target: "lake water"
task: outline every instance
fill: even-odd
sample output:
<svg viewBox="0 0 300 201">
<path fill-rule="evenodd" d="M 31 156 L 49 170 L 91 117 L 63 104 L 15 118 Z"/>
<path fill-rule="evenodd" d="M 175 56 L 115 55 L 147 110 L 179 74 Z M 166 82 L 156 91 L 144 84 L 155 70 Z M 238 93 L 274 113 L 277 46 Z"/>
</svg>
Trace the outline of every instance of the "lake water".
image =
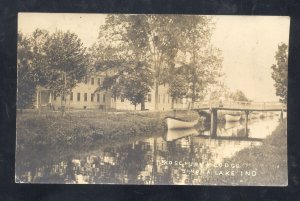
<svg viewBox="0 0 300 201">
<path fill-rule="evenodd" d="M 105 183 L 140 184 L 202 184 L 207 171 L 214 166 L 228 165 L 234 168 L 240 164 L 226 164 L 225 161 L 233 156 L 238 152 L 248 147 L 258 146 L 262 143 L 260 139 L 263 139 L 272 133 L 279 123 L 279 117 L 275 116 L 271 118 L 255 119 L 248 121 L 248 128 L 249 140 L 245 136 L 245 130 L 243 122 L 228 123 L 220 125 L 217 130 L 218 138 L 209 138 L 209 131 L 198 131 L 195 129 L 189 129 L 177 131 L 172 131 L 123 145 L 103 148 L 87 151 L 80 151 L 73 153 L 66 157 L 60 156 L 60 153 L 40 150 L 38 148 L 22 155 L 29 155 L 28 160 L 24 157 L 18 160 L 16 166 L 16 182 L 49 183 L 78 183 L 82 184 Z"/>
</svg>

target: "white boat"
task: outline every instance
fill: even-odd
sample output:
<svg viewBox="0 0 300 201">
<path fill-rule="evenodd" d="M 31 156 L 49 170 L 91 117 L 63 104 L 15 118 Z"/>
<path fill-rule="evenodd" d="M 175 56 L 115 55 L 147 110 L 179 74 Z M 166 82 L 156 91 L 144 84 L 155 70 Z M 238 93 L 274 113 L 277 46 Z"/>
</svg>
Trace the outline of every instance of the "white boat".
<svg viewBox="0 0 300 201">
<path fill-rule="evenodd" d="M 230 122 L 239 121 L 241 117 L 240 115 L 234 115 L 226 114 L 225 116 L 224 114 L 225 120 L 226 122 Z"/>
<path fill-rule="evenodd" d="M 171 141 L 182 138 L 187 136 L 196 135 L 198 134 L 197 130 L 194 128 L 189 128 L 185 129 L 172 129 L 168 130 L 168 131 L 165 138 L 166 138 L 166 141 Z"/>
<path fill-rule="evenodd" d="M 185 121 L 180 119 L 170 118 L 172 117 L 167 117 L 166 120 L 168 128 L 169 129 L 176 129 L 191 128 L 195 126 L 198 122 L 198 120 L 192 121 Z"/>
</svg>

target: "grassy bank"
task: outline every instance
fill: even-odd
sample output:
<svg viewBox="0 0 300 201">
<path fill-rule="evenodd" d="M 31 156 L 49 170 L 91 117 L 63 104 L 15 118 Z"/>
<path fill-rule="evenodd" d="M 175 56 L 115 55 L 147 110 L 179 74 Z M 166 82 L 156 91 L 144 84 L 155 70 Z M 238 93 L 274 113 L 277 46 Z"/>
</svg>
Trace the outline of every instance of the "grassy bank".
<svg viewBox="0 0 300 201">
<path fill-rule="evenodd" d="M 24 146 L 44 146 L 56 148 L 60 147 L 81 148 L 89 147 L 93 144 L 100 145 L 105 145 L 111 142 L 119 143 L 140 137 L 163 133 L 166 129 L 164 118 L 168 116 L 172 116 L 174 112 L 129 112 L 107 113 L 90 110 L 91 111 L 79 111 L 69 112 L 64 118 L 59 113 L 55 112 L 42 114 L 32 113 L 26 113 L 17 116 L 17 148 L 21 148 Z M 188 120 L 196 119 L 198 114 L 194 112 L 178 111 L 176 117 Z"/>
<path fill-rule="evenodd" d="M 239 168 L 232 169 L 227 167 L 219 168 L 212 168 L 211 172 L 218 172 L 223 171 L 223 173 L 227 171 L 235 171 L 235 176 L 209 176 L 203 180 L 207 184 L 232 185 L 287 185 L 287 145 L 286 124 L 281 122 L 274 132 L 263 141 L 262 145 L 258 146 L 250 147 L 239 152 L 233 157 L 229 159 L 224 160 L 223 164 L 234 164 L 239 166 Z"/>
</svg>

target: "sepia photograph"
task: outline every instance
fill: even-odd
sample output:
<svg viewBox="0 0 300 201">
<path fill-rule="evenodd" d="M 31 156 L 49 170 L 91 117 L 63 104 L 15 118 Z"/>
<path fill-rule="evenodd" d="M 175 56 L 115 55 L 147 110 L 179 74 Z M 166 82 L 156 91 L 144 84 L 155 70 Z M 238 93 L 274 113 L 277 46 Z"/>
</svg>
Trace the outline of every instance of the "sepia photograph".
<svg viewBox="0 0 300 201">
<path fill-rule="evenodd" d="M 18 13 L 17 64 L 17 97 L 15 179 L 16 183 L 72 184 L 126 184 L 159 185 L 205 185 L 240 186 L 288 186 L 287 148 L 287 125 L 288 61 L 290 18 L 286 16 L 255 16 L 156 14 L 94 14 L 72 13 L 24 13 Z"/>
</svg>

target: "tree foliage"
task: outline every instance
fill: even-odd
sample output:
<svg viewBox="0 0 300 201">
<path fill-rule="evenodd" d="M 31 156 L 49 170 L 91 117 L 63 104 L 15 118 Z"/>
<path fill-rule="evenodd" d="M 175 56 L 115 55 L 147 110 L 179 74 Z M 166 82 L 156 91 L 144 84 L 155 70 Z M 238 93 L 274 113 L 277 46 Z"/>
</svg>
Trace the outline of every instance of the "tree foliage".
<svg viewBox="0 0 300 201">
<path fill-rule="evenodd" d="M 240 90 L 236 90 L 235 92 L 231 93 L 230 92 L 229 98 L 234 101 L 249 101 L 249 100 L 244 93 Z"/>
<path fill-rule="evenodd" d="M 209 48 L 202 51 L 200 50 L 194 53 L 193 59 L 189 62 L 184 65 L 186 79 L 189 84 L 189 90 L 187 96 L 191 98 L 192 102 L 200 99 L 200 100 L 204 98 L 207 92 L 207 90 L 210 85 L 217 84 L 218 78 L 222 75 L 221 73 L 222 59 L 220 50 L 213 48 Z"/>
<path fill-rule="evenodd" d="M 30 36 L 26 37 L 19 33 L 18 44 L 18 96 L 20 100 L 29 100 L 29 98 L 25 98 L 25 94 L 30 97 L 34 90 L 35 91 L 38 85 L 48 88 L 61 95 L 64 96 L 79 82 L 85 77 L 88 63 L 88 59 L 85 48 L 76 34 L 68 32 L 56 31 L 55 33 L 51 34 L 44 30 L 36 29 Z"/>
<path fill-rule="evenodd" d="M 148 61 L 149 57 L 148 53 L 147 32 L 143 23 L 143 18 L 133 15 L 126 16 L 122 15 L 118 16 L 111 15 L 106 19 L 106 23 L 103 27 L 103 35 L 99 35 L 99 43 L 93 47 L 92 51 L 94 56 L 93 62 L 96 71 L 109 71 L 103 84 L 102 89 L 110 89 L 115 96 L 127 99 L 134 105 L 141 104 L 141 109 L 144 109 L 145 96 L 150 90 L 150 88 L 153 83 L 153 75 Z"/>
<path fill-rule="evenodd" d="M 142 62 L 144 66 L 151 68 L 152 76 L 147 85 L 155 90 L 155 107 L 157 110 L 158 102 L 158 84 L 168 83 L 171 88 L 169 91 L 172 97 L 180 97 L 184 95 L 191 97 L 193 101 L 202 96 L 207 85 L 215 83 L 216 78 L 220 76 L 220 69 L 222 61 L 221 52 L 217 49 L 208 44 L 212 36 L 213 24 L 209 17 L 199 16 L 156 15 L 108 15 L 105 25 L 100 28 L 98 43 L 93 48 L 93 63 L 97 70 L 105 71 L 113 69 L 114 72 L 122 72 L 117 74 L 121 75 L 128 66 L 128 54 L 135 63 Z M 110 76 L 106 84 L 111 86 L 115 84 L 118 76 L 114 75 Z M 174 74 L 177 70 L 178 64 L 182 70 L 180 75 Z M 187 93 L 181 91 L 184 87 Z M 169 69 L 175 69 L 174 73 Z M 174 79 L 170 79 L 173 75 Z M 186 85 L 190 86 L 186 89 Z"/>
<path fill-rule="evenodd" d="M 280 101 L 286 103 L 287 101 L 287 94 L 288 88 L 287 90 L 288 78 L 288 46 L 285 44 L 283 43 L 278 46 L 278 49 L 275 55 L 276 63 L 271 66 L 272 70 L 273 70 L 272 75 L 273 80 L 274 78 L 275 84 L 274 84 L 276 91 L 276 95 L 280 97 Z"/>
<path fill-rule="evenodd" d="M 37 85 L 45 85 L 47 77 L 43 73 L 43 68 L 42 68 L 45 64 L 45 56 L 44 52 L 45 46 L 45 42 L 49 36 L 48 32 L 44 30 L 37 29 L 29 36 L 25 35 L 22 33 L 18 33 L 18 56 L 17 60 L 18 80 L 18 104 L 17 104 L 19 108 L 23 108 L 27 106 L 31 106 L 31 105 L 35 99 L 34 95 L 36 90 Z"/>
<path fill-rule="evenodd" d="M 212 86 L 213 87 L 209 89 L 209 100 L 213 102 L 223 101 L 228 99 L 230 94 L 229 89 L 226 84 L 225 84 L 223 80 L 221 81 L 220 81 L 216 84 Z"/>
<path fill-rule="evenodd" d="M 18 36 L 18 46 L 17 53 L 18 51 L 17 66 L 18 81 L 17 90 L 17 107 L 21 109 L 31 105 L 34 99 L 35 90 L 36 86 L 34 80 L 34 72 L 32 67 L 31 64 L 33 56 L 31 49 L 30 40 L 29 38 L 25 36 L 21 33 L 19 33 Z"/>
<path fill-rule="evenodd" d="M 120 76 L 117 83 L 117 85 L 113 86 L 119 88 L 117 89 L 122 89 L 119 95 L 122 98 L 124 98 L 128 100 L 134 105 L 141 104 L 141 110 L 145 109 L 144 105 L 143 105 L 145 101 L 145 97 L 150 91 L 149 83 L 151 83 L 152 82 L 151 77 L 151 71 L 144 66 L 140 63 L 138 63 L 131 68 L 127 68 L 125 72 Z"/>
<path fill-rule="evenodd" d="M 182 68 L 175 68 L 173 67 L 169 69 L 168 78 L 169 89 L 168 90 L 169 95 L 172 97 L 172 107 L 174 107 L 174 100 L 176 100 L 178 98 L 182 98 L 186 96 L 189 87 L 187 82 L 183 73 L 184 69 Z"/>
<path fill-rule="evenodd" d="M 49 88 L 61 94 L 67 93 L 79 82 L 83 80 L 86 75 L 88 63 L 88 58 L 86 53 L 86 49 L 77 35 L 68 31 L 67 32 L 57 31 L 51 35 L 45 43 L 45 55 L 44 74 L 48 77 L 47 81 L 45 85 Z"/>
<path fill-rule="evenodd" d="M 49 78 L 47 76 L 44 72 L 45 72 L 46 57 L 47 57 L 45 52 L 46 46 L 46 41 L 49 40 L 49 35 L 48 31 L 39 29 L 36 29 L 30 36 L 30 43 L 32 55 L 31 65 L 34 71 L 35 76 L 34 79 L 35 83 L 38 85 L 44 86 Z"/>
<path fill-rule="evenodd" d="M 204 98 L 206 90 L 210 84 L 216 84 L 217 78 L 219 78 L 221 75 L 220 71 L 223 60 L 221 56 L 221 51 L 210 44 L 210 42 L 214 27 L 214 25 L 211 18 L 205 17 L 193 16 L 189 16 L 184 19 L 183 25 L 186 31 L 183 34 L 185 40 L 181 40 L 181 51 L 183 52 L 184 58 L 182 62 L 186 72 L 185 73 L 187 81 L 190 87 L 189 89 L 188 96 L 191 98 L 192 102 Z"/>
</svg>

